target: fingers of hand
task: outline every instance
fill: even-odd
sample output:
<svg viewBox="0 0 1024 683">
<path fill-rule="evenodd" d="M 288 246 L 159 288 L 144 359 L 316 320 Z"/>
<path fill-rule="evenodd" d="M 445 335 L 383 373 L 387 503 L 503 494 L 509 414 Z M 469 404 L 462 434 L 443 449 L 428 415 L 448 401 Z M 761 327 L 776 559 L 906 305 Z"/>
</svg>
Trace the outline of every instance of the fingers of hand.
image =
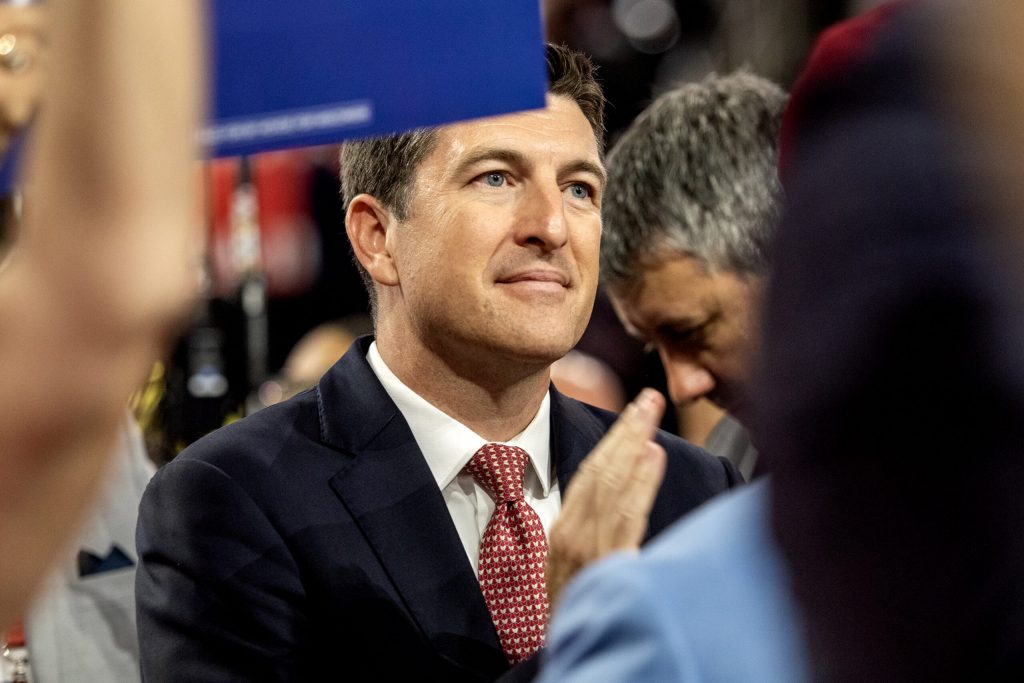
<svg viewBox="0 0 1024 683">
<path fill-rule="evenodd" d="M 547 557 L 545 577 L 547 590 L 550 603 L 554 604 L 562 590 L 572 577 L 584 564 L 572 558 L 574 545 L 570 537 L 559 533 L 559 527 L 552 528 L 549 546 L 549 552 Z"/>
<path fill-rule="evenodd" d="M 635 457 L 643 452 L 646 443 L 653 438 L 664 411 L 665 402 L 661 394 L 651 389 L 645 389 L 634 401 L 629 404 L 620 417 L 583 463 L 574 479 L 567 496 L 573 489 L 580 489 L 590 496 L 594 491 L 609 490 L 613 492 L 619 489 L 631 472 Z"/>
<path fill-rule="evenodd" d="M 585 463 L 593 479 L 591 492 L 592 504 L 604 510 L 613 508 L 629 486 L 635 472 L 655 434 L 664 408 L 664 398 L 657 392 L 646 388 L 632 404 L 635 409 L 621 418 Z"/>
<path fill-rule="evenodd" d="M 638 546 L 647 525 L 647 518 L 664 473 L 665 451 L 651 441 L 659 423 L 665 406 L 664 398 L 657 391 L 646 389 L 634 400 L 582 464 L 563 496 L 561 512 L 549 535 L 549 549 L 547 578 L 549 594 L 554 596 L 582 566 L 614 550 Z"/>
<path fill-rule="evenodd" d="M 561 516 L 550 531 L 546 579 L 549 597 L 553 605 L 563 589 L 581 568 L 612 552 L 638 548 L 647 529 L 649 515 L 664 476 L 667 456 L 663 448 L 654 442 L 647 442 L 643 452 L 635 460 L 635 466 L 619 496 L 613 503 L 605 507 L 595 504 L 592 499 L 576 499 L 581 505 L 586 504 L 587 513 L 569 523 Z"/>
<path fill-rule="evenodd" d="M 602 554 L 618 550 L 638 548 L 647 529 L 649 516 L 664 477 L 667 455 L 661 446 L 653 442 L 647 442 L 645 452 L 639 457 L 627 484 L 614 507 L 615 514 L 602 517 L 607 526 L 600 533 L 602 544 Z"/>
<path fill-rule="evenodd" d="M 601 448 L 601 444 L 618 444 L 649 440 L 654 436 L 663 414 L 665 407 L 665 399 L 660 393 L 647 387 L 627 407 L 619 418 L 602 440 L 595 452 Z"/>
<path fill-rule="evenodd" d="M 665 397 L 654 389 L 646 388 L 640 393 L 635 401 L 639 408 L 637 418 L 644 435 L 648 440 L 653 437 L 661 421 L 666 406 Z"/>
<path fill-rule="evenodd" d="M 639 434 L 643 432 L 643 408 L 640 404 L 639 398 L 629 404 L 616 422 L 582 463 L 563 495 L 562 507 L 558 522 L 564 527 L 578 529 L 590 515 L 591 508 L 602 491 L 615 488 L 628 474 L 630 459 L 628 451 L 636 451 L 644 439 Z"/>
</svg>

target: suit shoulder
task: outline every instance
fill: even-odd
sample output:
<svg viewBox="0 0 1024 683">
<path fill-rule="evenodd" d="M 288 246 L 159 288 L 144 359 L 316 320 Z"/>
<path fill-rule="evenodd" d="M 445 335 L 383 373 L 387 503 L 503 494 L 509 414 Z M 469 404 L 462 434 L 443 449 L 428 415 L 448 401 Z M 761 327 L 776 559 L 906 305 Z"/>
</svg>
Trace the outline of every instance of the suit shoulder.
<svg viewBox="0 0 1024 683">
<path fill-rule="evenodd" d="M 703 494 L 709 496 L 743 482 L 742 477 L 733 465 L 724 458 L 712 454 L 680 437 L 660 429 L 656 433 L 656 441 L 665 449 L 668 456 L 667 480 L 687 480 L 687 487 L 694 487 Z M 591 431 L 590 436 L 596 443 L 618 418 L 618 414 L 562 396 L 561 401 L 567 412 L 572 411 L 576 428 L 582 432 Z"/>
<path fill-rule="evenodd" d="M 553 411 L 556 407 L 559 413 L 580 432 L 588 433 L 592 438 L 599 439 L 614 423 L 618 418 L 619 414 L 588 404 L 584 403 L 561 394 L 556 394 L 557 404 L 553 404 Z"/>
<path fill-rule="evenodd" d="M 722 488 L 729 488 L 738 483 L 742 483 L 743 479 L 733 464 L 725 458 L 713 454 L 685 440 L 678 436 L 659 429 L 656 435 L 656 441 L 666 450 L 670 467 L 679 467 L 685 469 L 692 476 L 697 476 L 721 483 Z"/>
<path fill-rule="evenodd" d="M 241 460 L 250 466 L 260 464 L 270 465 L 285 444 L 294 439 L 319 441 L 320 426 L 315 394 L 315 390 L 308 390 L 284 402 L 271 406 L 217 429 L 201 438 L 188 447 L 170 463 L 199 461 L 209 463 L 227 471 L 233 468 L 235 463 Z"/>
</svg>

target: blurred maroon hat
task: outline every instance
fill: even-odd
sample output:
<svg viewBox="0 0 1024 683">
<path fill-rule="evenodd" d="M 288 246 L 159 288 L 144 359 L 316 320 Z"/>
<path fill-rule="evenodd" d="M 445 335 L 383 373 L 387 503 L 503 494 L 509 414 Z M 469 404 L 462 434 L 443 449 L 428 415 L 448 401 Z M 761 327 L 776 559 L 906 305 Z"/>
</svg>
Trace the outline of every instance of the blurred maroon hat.
<svg viewBox="0 0 1024 683">
<path fill-rule="evenodd" d="M 802 70 L 792 88 L 789 101 L 782 117 L 779 146 L 779 161 L 780 177 L 785 181 L 793 150 L 805 121 L 808 100 L 811 94 L 823 87 L 834 83 L 852 68 L 867 53 L 880 29 L 887 25 L 893 16 L 910 4 L 914 0 L 896 0 L 879 6 L 867 12 L 829 27 L 819 35 Z"/>
</svg>

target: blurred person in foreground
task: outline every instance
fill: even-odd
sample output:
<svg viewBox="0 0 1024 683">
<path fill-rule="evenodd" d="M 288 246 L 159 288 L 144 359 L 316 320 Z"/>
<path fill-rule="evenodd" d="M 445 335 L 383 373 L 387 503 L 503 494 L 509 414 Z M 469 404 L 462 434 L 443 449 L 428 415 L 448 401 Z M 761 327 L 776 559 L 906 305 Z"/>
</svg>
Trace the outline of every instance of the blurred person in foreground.
<svg viewBox="0 0 1024 683">
<path fill-rule="evenodd" d="M 377 338 L 361 337 L 312 390 L 260 411 L 199 441 L 155 475 L 139 510 L 137 600 L 143 675 L 148 680 L 491 680 L 511 669 L 527 677 L 544 637 L 549 602 L 581 564 L 620 547 L 631 547 L 740 478 L 733 466 L 655 428 L 665 403 L 657 392 L 644 392 L 610 431 L 616 415 L 568 399 L 550 386 L 549 366 L 574 346 L 588 322 L 597 286 L 604 170 L 602 160 L 603 98 L 588 58 L 562 47 L 547 47 L 549 91 L 547 108 L 348 144 L 341 151 L 347 233 L 370 294 Z"/>
<path fill-rule="evenodd" d="M 0 680 L 17 680 L 19 670 L 24 670 L 33 683 L 79 679 L 139 680 L 138 649 L 135 621 L 134 589 L 135 559 L 134 536 L 138 505 L 145 486 L 155 470 L 147 454 L 138 428 L 126 410 L 108 471 L 103 477 L 95 503 L 83 511 L 78 533 L 60 553 L 41 590 L 18 623 L 6 630 L 0 640 Z M 19 217 L 24 211 L 14 175 L 18 147 L 37 108 L 49 61 L 50 42 L 47 37 L 47 5 L 24 2 L 0 7 L 0 82 L 0 110 L 6 133 L 0 144 L 0 158 L 5 171 L 0 186 L 10 200 L 0 222 L 0 262 L 15 242 Z"/>
<path fill-rule="evenodd" d="M 103 0 L 54 0 L 47 3 L 49 54 L 37 64 L 32 63 L 34 46 L 39 42 L 42 8 L 0 2 L 0 79 L 6 95 L 21 92 L 12 84 L 38 67 L 46 71 L 23 187 L 25 209 L 18 226 L 17 243 L 0 273 L 0 368 L 0 466 L 0 554 L 5 572 L 0 587 L 0 625 L 21 617 L 49 568 L 84 520 L 85 513 L 113 459 L 128 396 L 143 381 L 152 359 L 161 353 L 187 311 L 194 288 L 200 226 L 190 166 L 196 156 L 194 134 L 200 113 L 201 74 L 197 8 L 193 2 L 162 3 Z M 32 113 L 31 99 L 9 107 L 5 96 L 0 131 L 4 145 Z"/>
<path fill-rule="evenodd" d="M 805 616 L 815 678 L 832 681 L 1017 680 L 1024 678 L 1024 381 L 1024 292 L 1017 244 L 1024 223 L 1013 207 L 1021 196 L 1020 95 L 1023 84 L 1017 60 L 1008 57 L 1021 36 L 1022 8 L 997 2 L 900 4 L 860 65 L 837 79 L 823 78 L 794 113 L 796 134 L 783 171 L 789 208 L 778 243 L 777 278 L 767 309 L 763 391 L 757 428 L 773 472 L 772 525 L 792 577 L 794 593 Z M 993 37 L 975 29 L 993 9 L 1009 12 Z M 983 113 L 996 107 L 1014 126 L 1006 130 Z M 1012 171 L 1012 185 L 990 184 L 1002 171 Z M 986 74 L 985 63 L 998 51 L 1002 66 Z"/>
<path fill-rule="evenodd" d="M 24 617 L 24 636 L 32 683 L 44 683 L 80 680 L 114 680 L 125 683 L 139 680 L 139 651 L 136 633 L 134 588 L 137 559 L 134 542 L 138 505 L 144 490 L 155 469 L 147 454 L 140 431 L 126 408 L 110 466 L 104 475 L 96 502 L 81 519 L 72 545 L 66 547 Z"/>
<path fill-rule="evenodd" d="M 748 398 L 752 361 L 758 349 L 761 300 L 770 264 L 767 250 L 779 217 L 781 193 L 777 173 L 777 142 L 785 95 L 775 84 L 748 73 L 740 72 L 678 87 L 657 99 L 637 119 L 608 156 L 609 183 L 603 207 L 602 274 L 615 309 L 627 331 L 657 351 L 665 369 L 671 399 L 680 410 L 684 431 L 687 415 L 704 410 L 699 402 L 705 398 L 717 406 L 717 422 L 704 444 L 710 451 L 728 457 L 747 478 L 752 477 L 757 454 L 742 426 L 732 416 L 742 417 Z"/>
<path fill-rule="evenodd" d="M 1020 555 L 1001 553 L 1002 529 L 1014 525 L 991 517 L 1018 511 L 1009 496 L 1020 491 L 1021 337 L 985 216 L 970 200 L 969 164 L 962 159 L 947 110 L 942 109 L 924 59 L 930 54 L 920 10 L 900 3 L 882 7 L 823 33 L 796 85 L 784 117 L 782 177 L 788 203 L 774 250 L 774 268 L 766 299 L 761 368 L 753 395 L 753 427 L 772 476 L 710 503 L 665 533 L 639 556 L 616 556 L 579 576 L 556 611 L 542 677 L 543 681 L 697 680 L 797 682 L 807 680 L 993 680 L 1021 651 L 1019 622 L 998 619 L 1020 611 Z M 1009 358 L 997 332 L 1013 330 L 1016 348 Z M 986 494 L 1002 503 L 997 509 L 987 508 Z"/>
</svg>

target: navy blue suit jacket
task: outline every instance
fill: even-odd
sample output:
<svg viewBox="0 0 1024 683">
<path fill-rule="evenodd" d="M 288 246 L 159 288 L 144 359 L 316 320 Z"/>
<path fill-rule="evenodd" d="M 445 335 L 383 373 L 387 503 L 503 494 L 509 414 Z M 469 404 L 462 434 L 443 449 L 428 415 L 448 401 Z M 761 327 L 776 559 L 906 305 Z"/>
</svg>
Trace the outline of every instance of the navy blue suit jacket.
<svg viewBox="0 0 1024 683">
<path fill-rule="evenodd" d="M 368 337 L 356 343 L 312 390 L 222 429 L 199 441 L 155 475 L 142 501 L 137 536 L 140 565 L 137 581 L 138 624 L 143 676 L 147 681 L 434 680 L 490 680 L 509 669 L 478 585 L 440 491 L 406 422 L 365 361 Z M 650 518 L 649 536 L 740 478 L 730 464 L 665 433 L 658 438 L 669 454 L 666 478 Z M 552 388 L 552 453 L 561 490 L 616 416 L 564 397 Z"/>
</svg>

